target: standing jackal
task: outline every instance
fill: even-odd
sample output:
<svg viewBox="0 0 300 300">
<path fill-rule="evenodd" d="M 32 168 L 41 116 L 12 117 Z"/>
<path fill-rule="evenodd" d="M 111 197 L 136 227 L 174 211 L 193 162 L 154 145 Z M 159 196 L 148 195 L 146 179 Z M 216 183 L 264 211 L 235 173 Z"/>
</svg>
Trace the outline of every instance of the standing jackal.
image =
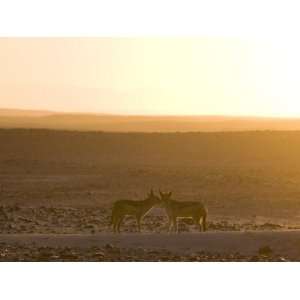
<svg viewBox="0 0 300 300">
<path fill-rule="evenodd" d="M 112 218 L 111 222 L 113 226 L 113 231 L 120 233 L 120 227 L 121 223 L 126 215 L 130 215 L 135 217 L 137 221 L 138 229 L 139 233 L 141 230 L 141 223 L 140 225 L 141 220 L 150 209 L 161 202 L 160 198 L 154 194 L 153 190 L 148 194 L 146 199 L 141 201 L 129 200 L 120 200 L 115 202 L 113 206 L 112 213 Z"/>
<path fill-rule="evenodd" d="M 207 211 L 205 207 L 201 202 L 191 201 L 184 201 L 186 202 L 176 201 L 171 199 L 172 193 L 173 192 L 165 193 L 160 192 L 161 199 L 164 207 L 168 216 L 169 222 L 169 232 L 172 228 L 178 233 L 178 229 L 177 218 L 192 218 L 195 224 L 198 225 L 199 231 L 206 231 L 206 223 Z M 201 220 L 201 225 L 200 223 Z"/>
</svg>

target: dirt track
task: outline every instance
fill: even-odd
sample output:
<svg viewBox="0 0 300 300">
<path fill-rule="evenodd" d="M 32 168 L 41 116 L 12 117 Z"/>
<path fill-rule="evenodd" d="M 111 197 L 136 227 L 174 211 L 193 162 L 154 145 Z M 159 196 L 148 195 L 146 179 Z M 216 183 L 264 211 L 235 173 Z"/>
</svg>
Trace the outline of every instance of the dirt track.
<svg viewBox="0 0 300 300">
<path fill-rule="evenodd" d="M 11 234 L 4 234 L 0 235 L 0 240 L 2 244 L 11 245 L 33 245 L 36 247 L 64 247 L 86 249 L 94 247 L 104 248 L 107 247 L 122 249 L 148 249 L 146 250 L 169 251 L 181 255 L 189 255 L 198 252 L 225 254 L 238 253 L 242 255 L 255 255 L 259 253 L 259 249 L 263 248 L 267 246 L 271 249 L 273 254 L 282 256 L 292 260 L 300 260 L 300 231 L 249 231 L 247 232 L 217 232 L 195 233 L 169 234 L 140 234 L 134 233 L 117 235 L 109 233 L 105 233 L 90 235 L 65 235 Z"/>
</svg>

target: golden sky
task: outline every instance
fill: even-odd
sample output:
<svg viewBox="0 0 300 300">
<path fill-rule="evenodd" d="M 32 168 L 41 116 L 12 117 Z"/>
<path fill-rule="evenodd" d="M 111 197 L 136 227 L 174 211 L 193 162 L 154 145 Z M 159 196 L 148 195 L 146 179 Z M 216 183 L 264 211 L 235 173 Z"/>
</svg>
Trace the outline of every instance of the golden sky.
<svg viewBox="0 0 300 300">
<path fill-rule="evenodd" d="M 236 115 L 283 116 L 300 116 L 300 61 L 298 44 L 293 41 L 269 41 L 220 37 L 201 37 L 197 38 L 43 38 L 0 38 L 0 108 L 43 109 L 58 111 L 134 114 Z"/>
</svg>

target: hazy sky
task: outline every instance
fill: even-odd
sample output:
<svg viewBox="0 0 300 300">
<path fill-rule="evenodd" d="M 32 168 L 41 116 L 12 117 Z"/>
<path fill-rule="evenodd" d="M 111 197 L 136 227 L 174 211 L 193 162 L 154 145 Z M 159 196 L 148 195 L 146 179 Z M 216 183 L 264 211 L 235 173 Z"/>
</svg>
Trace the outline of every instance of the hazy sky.
<svg viewBox="0 0 300 300">
<path fill-rule="evenodd" d="M 262 41 L 246 40 L 235 38 L 201 37 L 188 39 L 170 38 L 151 39 L 85 38 L 56 39 L 52 38 L 0 38 L 0 108 L 43 109 L 61 111 L 138 114 L 184 114 L 293 116 L 300 116 L 300 64 L 298 44 L 294 41 Z"/>
</svg>

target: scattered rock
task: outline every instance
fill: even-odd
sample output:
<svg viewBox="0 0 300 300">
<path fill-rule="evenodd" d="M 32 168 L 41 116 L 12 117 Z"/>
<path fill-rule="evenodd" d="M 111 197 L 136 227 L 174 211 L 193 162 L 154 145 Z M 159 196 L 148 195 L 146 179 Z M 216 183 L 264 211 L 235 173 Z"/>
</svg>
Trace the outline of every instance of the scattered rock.
<svg viewBox="0 0 300 300">
<path fill-rule="evenodd" d="M 114 248 L 115 247 L 111 244 L 106 244 L 104 248 L 107 250 L 113 250 Z"/>
<path fill-rule="evenodd" d="M 260 247 L 258 251 L 259 255 L 269 256 L 273 254 L 273 249 L 272 251 L 271 247 L 267 246 L 262 246 L 264 247 Z"/>
</svg>

